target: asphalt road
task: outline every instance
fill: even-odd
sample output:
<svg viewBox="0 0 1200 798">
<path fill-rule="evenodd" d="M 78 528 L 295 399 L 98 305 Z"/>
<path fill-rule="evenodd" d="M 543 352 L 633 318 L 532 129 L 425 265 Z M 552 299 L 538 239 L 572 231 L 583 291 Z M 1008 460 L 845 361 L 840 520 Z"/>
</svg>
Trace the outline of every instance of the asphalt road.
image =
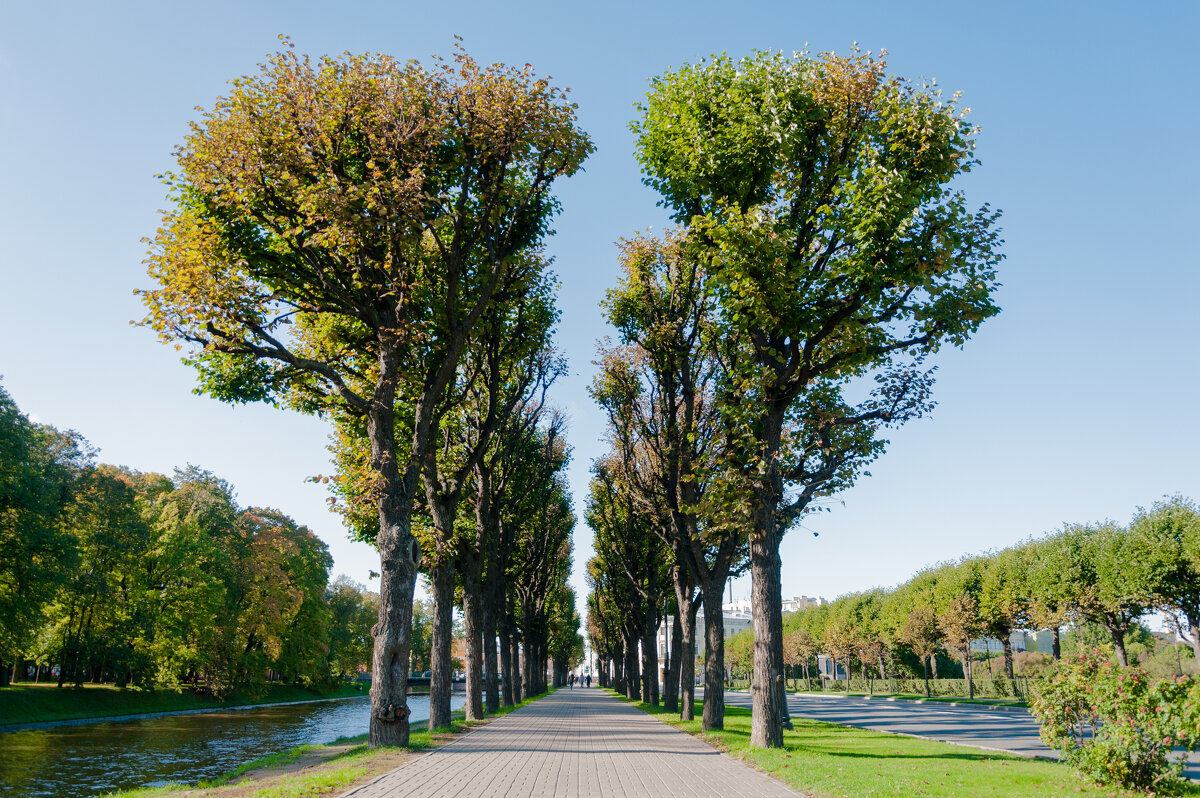
<svg viewBox="0 0 1200 798">
<path fill-rule="evenodd" d="M 1058 759 L 1058 752 L 1043 745 L 1038 735 L 1038 724 L 1027 710 L 989 708 L 982 705 L 966 705 L 952 706 L 945 703 L 829 696 L 789 695 L 790 715 L 879 731 L 904 734 L 982 748 L 1010 752 L 1021 756 Z M 750 692 L 726 690 L 725 699 L 728 705 L 751 707 Z M 1190 778 L 1200 780 L 1200 756 L 1193 754 L 1184 773 Z"/>
</svg>

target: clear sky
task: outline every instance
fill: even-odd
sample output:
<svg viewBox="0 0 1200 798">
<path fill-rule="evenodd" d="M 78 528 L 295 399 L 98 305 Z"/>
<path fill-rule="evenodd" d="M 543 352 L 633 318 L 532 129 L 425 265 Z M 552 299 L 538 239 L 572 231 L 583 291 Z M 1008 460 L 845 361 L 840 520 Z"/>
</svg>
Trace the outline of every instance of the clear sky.
<svg viewBox="0 0 1200 798">
<path fill-rule="evenodd" d="M 154 175 L 168 169 L 197 106 L 210 106 L 230 79 L 253 71 L 286 33 L 303 53 L 379 50 L 404 59 L 449 53 L 456 33 L 478 60 L 531 64 L 574 92 L 582 124 L 598 145 L 584 172 L 558 188 L 564 209 L 549 247 L 562 282 L 560 342 L 572 369 L 554 395 L 572 417 L 572 486 L 580 509 L 591 459 L 601 452 L 602 421 L 586 393 L 596 339 L 607 334 L 596 303 L 615 279 L 615 239 L 666 221 L 633 160 L 629 123 L 652 75 L 715 52 L 743 55 L 754 49 L 888 49 L 890 71 L 961 91 L 978 125 L 981 165 L 963 184 L 973 202 L 1002 208 L 1006 242 L 998 300 L 1004 311 L 963 348 L 940 355 L 936 413 L 893 435 L 889 451 L 857 486 L 783 542 L 783 594 L 834 595 L 901 582 L 925 564 L 1004 546 L 1072 521 L 1122 520 L 1165 493 L 1200 496 L 1198 335 L 1197 154 L 1196 38 L 1200 31 L 1200 2 L 814 3 L 607 2 L 603 3 L 157 2 L 5 4 L 0 35 L 0 376 L 19 406 L 43 422 L 78 430 L 100 448 L 100 460 L 163 473 L 191 461 L 233 482 L 241 504 L 276 506 L 316 531 L 331 546 L 337 571 L 366 582 L 374 550 L 348 541 L 322 487 L 303 480 L 329 470 L 323 422 L 260 406 L 233 408 L 190 393 L 195 377 L 149 330 L 129 325 L 143 314 L 132 289 L 147 286 L 141 238 L 154 233 L 165 191 Z M 576 587 L 592 541 L 583 525 L 576 529 Z"/>
</svg>

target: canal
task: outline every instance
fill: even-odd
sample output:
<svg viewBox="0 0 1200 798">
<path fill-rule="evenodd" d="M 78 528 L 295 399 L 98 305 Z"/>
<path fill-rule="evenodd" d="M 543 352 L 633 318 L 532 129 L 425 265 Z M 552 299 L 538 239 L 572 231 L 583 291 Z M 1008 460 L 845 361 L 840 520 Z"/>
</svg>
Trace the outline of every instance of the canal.
<svg viewBox="0 0 1200 798">
<path fill-rule="evenodd" d="M 243 763 L 304 744 L 320 744 L 367 732 L 369 721 L 369 698 L 360 698 L 238 710 L 0 733 L 0 796 L 37 796 L 47 798 L 84 798 L 114 790 L 162 784 L 173 781 L 189 783 L 221 775 Z M 428 697 L 414 695 L 408 699 L 413 721 L 428 719 Z M 454 710 L 463 706 L 462 695 L 451 698 Z"/>
</svg>

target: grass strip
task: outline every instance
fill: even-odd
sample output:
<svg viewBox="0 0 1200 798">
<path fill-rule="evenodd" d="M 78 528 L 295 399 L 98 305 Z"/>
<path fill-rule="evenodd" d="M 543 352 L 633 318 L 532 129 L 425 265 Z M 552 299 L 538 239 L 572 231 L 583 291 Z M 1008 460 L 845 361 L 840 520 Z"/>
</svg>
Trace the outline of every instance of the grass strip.
<svg viewBox="0 0 1200 798">
<path fill-rule="evenodd" d="M 302 701 L 309 701 L 366 695 L 357 684 L 344 684 L 324 691 L 289 685 L 268 685 L 265 692 L 256 693 L 234 692 L 222 700 L 185 690 L 145 690 L 133 687 L 119 688 L 112 685 L 88 685 L 78 688 L 71 686 L 59 688 L 52 684 L 18 684 L 0 689 L 0 725 L 35 723 L 205 709 Z"/>
<path fill-rule="evenodd" d="M 401 748 L 372 748 L 366 745 L 368 734 L 341 738 L 325 745 L 304 745 L 248 762 L 222 776 L 192 784 L 177 783 L 109 793 L 103 798 L 158 798 L 185 791 L 195 798 L 306 798 L 344 790 L 357 782 L 381 775 L 402 763 L 402 755 L 431 750 L 451 740 L 455 736 L 528 705 L 555 691 L 551 690 L 509 707 L 502 707 L 482 721 L 465 721 L 461 710 L 454 713 L 450 727 L 412 732 L 408 746 Z M 307 758 L 313 758 L 318 763 L 298 771 L 257 782 L 253 777 L 263 771 L 296 763 Z"/>
<path fill-rule="evenodd" d="M 985 750 L 793 717 L 794 731 L 785 731 L 783 749 L 762 749 L 750 747 L 751 710 L 727 705 L 723 731 L 703 732 L 700 724 L 702 702 L 696 701 L 695 721 L 679 721 L 678 714 L 664 711 L 661 707 L 632 701 L 610 690 L 611 694 L 673 726 L 703 740 L 800 791 L 818 796 L 927 796 L 953 798 L 964 796 L 1001 798 L 1075 795 L 1088 796 L 1122 796 L 1145 795 L 1096 786 L 1082 778 L 1066 765 L 1051 761 L 1033 760 Z M 1200 786 L 1184 794 L 1200 797 Z"/>
<path fill-rule="evenodd" d="M 873 693 L 854 691 L 848 694 L 840 691 L 801 691 L 789 691 L 789 695 L 808 696 L 824 696 L 851 697 L 887 700 L 891 699 L 921 702 L 934 702 L 1018 707 L 1027 708 L 1029 704 L 1024 700 L 1012 698 L 1007 699 L 999 698 L 981 698 L 971 699 L 966 697 L 944 696 L 932 696 L 927 698 L 923 694 L 887 693 L 877 691 Z"/>
</svg>

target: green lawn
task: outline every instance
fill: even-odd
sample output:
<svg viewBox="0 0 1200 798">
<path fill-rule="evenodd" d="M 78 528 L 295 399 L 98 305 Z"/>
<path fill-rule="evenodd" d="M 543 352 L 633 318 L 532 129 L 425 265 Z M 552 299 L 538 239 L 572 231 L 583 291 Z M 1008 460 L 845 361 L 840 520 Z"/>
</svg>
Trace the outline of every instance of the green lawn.
<svg viewBox="0 0 1200 798">
<path fill-rule="evenodd" d="M 0 689 L 0 725 L 28 723 L 213 708 L 364 695 L 357 684 L 343 685 L 326 692 L 285 685 L 271 685 L 261 695 L 231 694 L 225 701 L 187 691 L 163 690 L 148 691 L 137 688 L 118 688 L 111 685 L 86 685 L 81 688 L 66 686 L 59 688 L 52 684 L 33 684 L 20 683 Z"/>
<path fill-rule="evenodd" d="M 931 796 L 958 798 L 962 796 L 1109 796 L 1133 794 L 1098 787 L 1082 779 L 1070 767 L 1054 762 L 1027 759 L 973 748 L 797 718 L 792 718 L 796 730 L 786 733 L 784 749 L 756 749 L 749 746 L 751 710 L 726 706 L 724 731 L 705 733 L 700 728 L 701 701 L 696 702 L 696 721 L 680 722 L 676 713 L 668 713 L 655 706 L 630 702 L 665 722 L 701 738 L 803 792 L 824 796 Z M 1187 794 L 1200 796 L 1200 785 Z"/>
<path fill-rule="evenodd" d="M 897 693 L 893 694 L 877 691 L 873 693 L 851 691 L 849 697 L 871 697 L 875 699 L 892 699 L 935 702 L 971 704 L 1002 706 L 1028 707 L 1028 703 L 1023 700 L 1014 698 L 981 698 L 971 699 L 966 697 L 946 696 L 934 696 L 927 698 L 922 694 Z M 828 695 L 844 697 L 848 694 L 841 691 L 815 691 L 795 690 L 788 693 L 798 695 Z"/>
</svg>

